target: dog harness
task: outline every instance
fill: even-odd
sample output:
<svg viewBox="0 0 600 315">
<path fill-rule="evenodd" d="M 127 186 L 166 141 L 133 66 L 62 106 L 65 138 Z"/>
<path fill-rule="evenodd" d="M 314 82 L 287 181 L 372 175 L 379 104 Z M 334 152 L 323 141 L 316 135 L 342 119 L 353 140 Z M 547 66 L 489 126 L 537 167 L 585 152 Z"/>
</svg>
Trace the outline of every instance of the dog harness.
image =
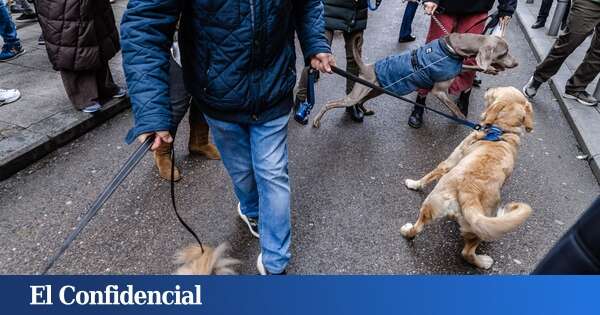
<svg viewBox="0 0 600 315">
<path fill-rule="evenodd" d="M 377 79 L 381 87 L 400 95 L 406 95 L 420 88 L 432 88 L 435 83 L 449 80 L 457 76 L 462 71 L 463 58 L 452 51 L 452 49 L 447 43 L 444 37 L 433 41 L 425 45 L 408 52 L 397 55 L 390 56 L 375 63 L 375 71 Z"/>
</svg>

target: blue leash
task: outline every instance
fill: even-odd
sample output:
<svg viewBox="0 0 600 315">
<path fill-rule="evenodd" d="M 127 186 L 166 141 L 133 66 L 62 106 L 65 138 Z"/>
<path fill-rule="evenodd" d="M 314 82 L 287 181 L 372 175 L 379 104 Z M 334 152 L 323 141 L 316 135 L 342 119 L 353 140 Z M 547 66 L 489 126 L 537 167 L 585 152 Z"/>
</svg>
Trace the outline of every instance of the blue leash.
<svg viewBox="0 0 600 315">
<path fill-rule="evenodd" d="M 333 65 L 331 68 L 333 72 L 350 80 L 364 85 L 373 89 L 381 93 L 386 94 L 414 105 L 425 109 L 435 113 L 453 121 L 477 131 L 487 131 L 484 140 L 491 141 L 499 141 L 503 133 L 502 129 L 494 125 L 486 126 L 485 127 L 477 123 L 468 120 L 453 116 L 448 114 L 415 102 L 395 93 L 374 84 L 358 77 Z"/>
</svg>

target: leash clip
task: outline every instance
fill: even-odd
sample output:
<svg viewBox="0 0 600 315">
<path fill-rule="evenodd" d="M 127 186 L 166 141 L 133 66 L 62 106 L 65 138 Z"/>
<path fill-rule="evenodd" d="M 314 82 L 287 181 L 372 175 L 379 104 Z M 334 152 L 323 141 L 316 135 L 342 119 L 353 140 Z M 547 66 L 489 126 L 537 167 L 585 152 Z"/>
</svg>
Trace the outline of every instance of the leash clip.
<svg viewBox="0 0 600 315">
<path fill-rule="evenodd" d="M 315 103 L 315 94 L 314 85 L 317 78 L 318 71 L 312 67 L 308 69 L 307 87 L 307 91 L 306 100 L 298 104 L 295 109 L 294 119 L 299 123 L 303 125 L 308 124 L 308 118 L 313 107 Z"/>
</svg>

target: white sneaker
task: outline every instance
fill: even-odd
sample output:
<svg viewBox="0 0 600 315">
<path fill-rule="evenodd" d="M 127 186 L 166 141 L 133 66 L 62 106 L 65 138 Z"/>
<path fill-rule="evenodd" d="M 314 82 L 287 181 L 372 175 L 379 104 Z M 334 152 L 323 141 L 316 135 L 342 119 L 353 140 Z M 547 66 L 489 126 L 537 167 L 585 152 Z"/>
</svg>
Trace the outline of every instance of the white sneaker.
<svg viewBox="0 0 600 315">
<path fill-rule="evenodd" d="M 260 275 L 268 275 L 268 274 L 263 264 L 262 259 L 262 254 L 261 252 L 258 256 L 256 265 L 257 267 L 257 269 Z"/>
<path fill-rule="evenodd" d="M 16 89 L 12 89 L 8 90 L 0 89 L 0 106 L 14 102 L 20 99 L 21 95 L 20 91 Z"/>
<path fill-rule="evenodd" d="M 259 234 L 258 225 L 258 219 L 248 217 L 241 212 L 241 207 L 240 203 L 238 203 L 237 208 L 238 213 L 241 219 L 245 222 L 248 227 L 250 232 L 254 237 L 259 238 L 260 238 Z"/>
<path fill-rule="evenodd" d="M 273 274 L 267 271 L 265 267 L 264 266 L 262 259 L 262 251 L 258 256 L 256 266 L 259 273 L 259 274 L 264 276 L 271 275 L 287 275 L 287 271 L 284 269 L 281 273 L 277 274 Z"/>
</svg>

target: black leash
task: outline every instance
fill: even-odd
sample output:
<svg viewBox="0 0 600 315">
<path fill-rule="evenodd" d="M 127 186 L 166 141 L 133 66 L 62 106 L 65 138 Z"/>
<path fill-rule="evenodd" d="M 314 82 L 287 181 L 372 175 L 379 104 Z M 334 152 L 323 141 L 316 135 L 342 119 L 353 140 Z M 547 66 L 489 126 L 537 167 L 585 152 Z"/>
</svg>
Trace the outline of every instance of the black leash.
<svg viewBox="0 0 600 315">
<path fill-rule="evenodd" d="M 176 203 L 175 192 L 175 182 L 174 178 L 175 168 L 175 155 L 174 142 L 175 136 L 173 136 L 173 145 L 171 146 L 171 150 L 170 154 L 172 163 L 171 164 L 171 179 L 170 184 L 171 200 L 173 209 L 179 221 L 185 228 L 195 239 L 198 243 L 203 253 L 204 251 L 203 244 L 200 239 L 190 226 L 188 225 L 180 215 L 177 209 Z"/>
<path fill-rule="evenodd" d="M 374 84 L 356 76 L 335 66 L 331 66 L 332 71 L 337 74 L 357 83 L 360 83 L 381 93 L 386 94 L 414 105 L 425 109 L 435 113 L 453 121 L 466 126 L 470 128 L 478 131 L 484 129 L 484 127 L 477 123 L 471 121 L 447 114 L 443 112 L 437 110 L 418 103 Z"/>
<path fill-rule="evenodd" d="M 84 216 L 80 221 L 73 232 L 69 235 L 60 248 L 50 260 L 43 270 L 41 274 L 44 275 L 51 269 L 57 260 L 63 255 L 66 250 L 100 209 L 135 167 L 142 159 L 151 146 L 154 138 L 150 137 L 143 142 L 129 158 L 111 181 L 92 204 Z"/>
<path fill-rule="evenodd" d="M 115 176 L 90 207 L 84 216 L 80 221 L 73 232 L 69 235 L 60 248 L 50 260 L 43 270 L 41 274 L 44 275 L 51 269 L 57 260 L 61 257 L 71 244 L 97 213 L 98 211 L 111 196 L 125 179 L 142 159 L 150 148 L 154 140 L 154 137 L 148 137 L 136 150 L 128 159 Z M 174 136 L 170 154 L 172 159 L 170 188 L 172 207 L 179 221 L 185 228 L 195 239 L 201 248 L 202 252 L 204 252 L 203 244 L 197 235 L 183 219 L 178 212 L 176 204 L 175 193 L 174 168 L 175 163 Z"/>
</svg>

